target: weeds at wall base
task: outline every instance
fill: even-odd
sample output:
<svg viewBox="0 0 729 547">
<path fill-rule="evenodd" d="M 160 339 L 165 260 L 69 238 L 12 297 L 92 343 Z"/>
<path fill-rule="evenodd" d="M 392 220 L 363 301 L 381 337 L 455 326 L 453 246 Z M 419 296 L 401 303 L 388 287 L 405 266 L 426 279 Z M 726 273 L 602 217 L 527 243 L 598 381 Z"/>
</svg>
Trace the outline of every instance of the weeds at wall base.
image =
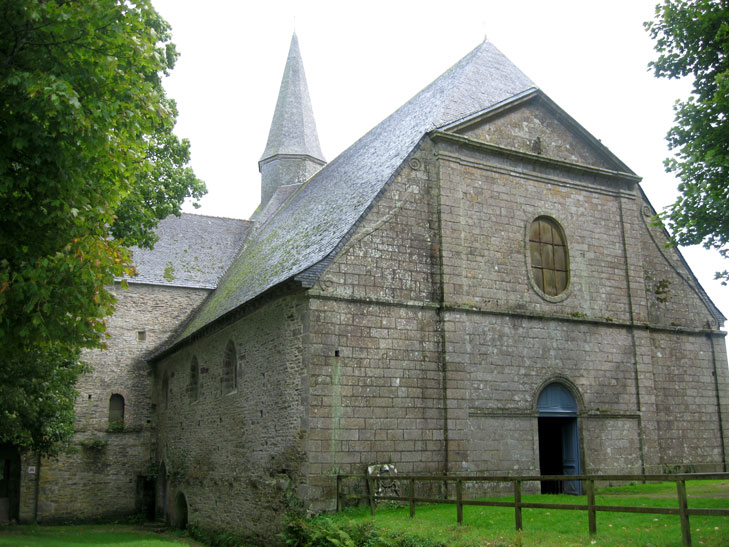
<svg viewBox="0 0 729 547">
<path fill-rule="evenodd" d="M 188 525 L 187 530 L 190 537 L 210 547 L 254 547 L 255 544 L 239 536 L 217 530 L 195 525 Z"/>
<path fill-rule="evenodd" d="M 408 533 L 383 531 L 372 522 L 352 523 L 339 523 L 326 516 L 319 516 L 312 518 L 299 518 L 287 519 L 284 526 L 284 530 L 279 536 L 285 544 L 294 547 L 443 547 L 447 547 L 446 544 Z"/>
</svg>

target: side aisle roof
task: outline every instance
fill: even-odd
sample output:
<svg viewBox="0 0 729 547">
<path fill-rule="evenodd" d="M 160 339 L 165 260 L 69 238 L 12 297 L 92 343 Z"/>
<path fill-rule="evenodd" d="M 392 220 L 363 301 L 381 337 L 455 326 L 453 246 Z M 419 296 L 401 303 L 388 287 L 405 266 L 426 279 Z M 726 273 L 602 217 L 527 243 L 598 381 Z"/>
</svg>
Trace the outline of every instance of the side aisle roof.
<svg viewBox="0 0 729 547">
<path fill-rule="evenodd" d="M 252 226 L 252 222 L 248 221 L 183 213 L 180 217 L 171 215 L 161 221 L 154 232 L 160 237 L 152 250 L 133 247 L 133 260 L 138 272 L 136 277 L 127 279 L 131 283 L 197 288 L 214 289 L 225 272 Z"/>
</svg>

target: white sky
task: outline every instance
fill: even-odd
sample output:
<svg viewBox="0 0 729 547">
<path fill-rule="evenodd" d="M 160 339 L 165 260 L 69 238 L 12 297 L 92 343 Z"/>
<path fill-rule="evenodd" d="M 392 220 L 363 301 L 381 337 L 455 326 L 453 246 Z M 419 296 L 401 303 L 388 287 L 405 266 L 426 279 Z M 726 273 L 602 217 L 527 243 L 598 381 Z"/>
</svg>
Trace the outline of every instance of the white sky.
<svg viewBox="0 0 729 547">
<path fill-rule="evenodd" d="M 273 0 L 252 3 L 241 0 L 152 0 L 156 8 L 173 27 L 173 40 L 182 56 L 164 86 L 179 108 L 177 134 L 192 141 L 192 167 L 209 188 L 201 209 L 188 212 L 247 219 L 260 202 L 260 177 L 256 164 L 265 147 L 292 32 L 298 35 L 321 145 L 325 158 L 329 161 L 477 46 L 486 37 L 558 104 L 644 179 L 642 187 L 658 211 L 675 199 L 677 181 L 663 171 L 662 161 L 668 154 L 665 135 L 673 120 L 673 101 L 689 94 L 690 82 L 655 79 L 646 67 L 655 56 L 652 43 L 642 23 L 653 18 L 656 0 L 400 0 L 357 2 L 342 0 Z M 724 314 L 729 315 L 729 290 L 713 280 L 713 272 L 729 267 L 716 253 L 697 248 L 681 249 L 705 289 Z"/>
</svg>

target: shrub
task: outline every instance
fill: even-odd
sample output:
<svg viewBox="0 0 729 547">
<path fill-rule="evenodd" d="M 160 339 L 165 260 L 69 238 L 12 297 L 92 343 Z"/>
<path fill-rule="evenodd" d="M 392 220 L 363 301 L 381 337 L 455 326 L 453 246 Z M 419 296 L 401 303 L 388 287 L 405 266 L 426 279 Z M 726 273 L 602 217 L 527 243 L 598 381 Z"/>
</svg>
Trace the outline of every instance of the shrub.
<svg viewBox="0 0 729 547">
<path fill-rule="evenodd" d="M 280 535 L 287 545 L 298 547 L 326 547 L 330 546 L 341 547 L 446 547 L 443 543 L 434 541 L 409 533 L 384 531 L 377 528 L 375 524 L 371 522 L 340 524 L 325 516 L 321 516 L 307 519 L 303 518 L 292 518 L 285 522 L 284 530 Z"/>
</svg>

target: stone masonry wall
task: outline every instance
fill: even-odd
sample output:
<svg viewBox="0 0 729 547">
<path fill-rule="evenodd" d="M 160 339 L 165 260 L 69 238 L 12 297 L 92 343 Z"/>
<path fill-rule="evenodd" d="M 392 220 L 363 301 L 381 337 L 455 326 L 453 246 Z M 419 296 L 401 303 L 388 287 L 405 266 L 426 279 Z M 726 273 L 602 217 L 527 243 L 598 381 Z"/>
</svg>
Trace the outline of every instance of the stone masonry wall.
<svg viewBox="0 0 729 547">
<path fill-rule="evenodd" d="M 505 311 L 527 311 L 531 313 L 612 321 L 629 321 L 631 317 L 625 267 L 626 253 L 621 230 L 620 196 L 635 199 L 634 189 L 620 181 L 587 173 L 572 172 L 535 161 L 531 163 L 484 151 L 475 151 L 439 142 L 438 154 L 440 168 L 443 239 L 444 286 L 446 302 L 482 309 Z M 562 227 L 567 241 L 571 281 L 564 297 L 557 302 L 547 301 L 538 295 L 531 281 L 528 258 L 527 231 L 532 221 L 539 216 L 553 217 Z M 643 283 L 640 275 L 632 284 Z M 640 271 L 639 261 L 632 267 Z"/>
<path fill-rule="evenodd" d="M 442 473 L 444 463 L 442 377 L 439 361 L 439 335 L 436 329 L 436 315 L 433 310 L 311 298 L 311 332 L 309 431 L 307 441 L 309 480 L 309 495 L 314 510 L 333 509 L 336 473 L 365 473 L 368 465 L 391 462 L 402 473 Z"/>
<path fill-rule="evenodd" d="M 311 292 L 311 425 L 308 449 L 311 465 L 311 498 L 333 499 L 332 482 L 326 471 L 363 472 L 365 465 L 387 457 L 403 473 L 446 467 L 450 473 L 539 473 L 538 395 L 551 380 L 567 384 L 577 399 L 582 469 L 586 472 L 655 472 L 669 450 L 666 425 L 682 419 L 666 405 L 668 392 L 677 389 L 689 400 L 694 392 L 673 379 L 666 381 L 660 356 L 651 350 L 648 285 L 641 254 L 646 227 L 641 220 L 642 203 L 634 182 L 599 171 L 568 169 L 557 163 L 437 140 L 435 147 L 428 140 L 378 201 Z M 565 230 L 570 260 L 570 284 L 564 295 L 549 299 L 536 292 L 530 273 L 527 231 L 531 222 L 540 215 L 555 218 Z M 706 450 L 698 436 L 686 435 L 691 460 L 714 465 L 717 450 Z M 419 408 L 434 419 L 416 425 L 417 431 L 401 430 L 401 408 Z M 388 438 L 416 437 L 423 452 L 421 463 L 413 464 L 407 443 L 378 444 Z M 403 390 L 398 382 L 414 373 L 431 382 L 429 391 Z M 716 408 L 706 405 L 696 412 L 718 432 Z M 597 159 L 571 141 L 566 129 L 557 145 L 579 150 L 583 157 Z M 696 293 L 687 297 L 694 317 L 704 305 Z M 431 441 L 448 435 L 447 454 Z M 389 363 L 391 347 L 402 351 L 401 358 Z M 673 359 L 671 366 L 683 371 L 688 363 Z M 420 351 L 432 334 L 431 354 Z M 418 283 L 401 285 L 399 279 L 413 280 L 419 274 Z M 377 423 L 377 412 L 392 419 Z M 438 259 L 442 252 L 442 289 Z"/>
<path fill-rule="evenodd" d="M 412 158 L 375 204 L 320 278 L 312 294 L 320 293 L 330 297 L 392 303 L 414 303 L 433 302 L 437 297 L 436 265 L 433 259 L 436 229 L 435 197 L 433 193 L 433 181 L 437 174 L 431 146 L 426 142 L 421 150 Z"/>
<path fill-rule="evenodd" d="M 150 457 L 152 422 L 151 402 L 152 380 L 151 370 L 145 359 L 147 354 L 166 339 L 207 294 L 208 290 L 153 286 L 130 283 L 127 291 L 116 285 L 111 289 L 117 298 L 116 312 L 107 322 L 108 349 L 85 352 L 82 357 L 91 367 L 91 371 L 80 378 L 76 388 L 79 392 L 75 407 L 76 414 L 74 452 L 55 459 L 43 459 L 38 470 L 36 457 L 30 453 L 23 458 L 23 473 L 21 477 L 21 520 L 30 521 L 35 517 L 35 480 L 39 480 L 37 516 L 39 522 L 81 520 L 132 513 L 141 509 L 141 493 L 138 489 L 138 478 L 149 475 L 152 461 Z M 109 432 L 109 401 L 112 394 L 122 394 L 125 404 L 123 430 Z M 30 466 L 36 466 L 36 475 L 30 475 L 27 471 Z M 96 441 L 97 448 L 89 447 L 91 441 Z"/>
<path fill-rule="evenodd" d="M 426 142 L 420 151 L 411 158 L 376 202 L 309 294 L 311 298 L 309 436 L 306 444 L 309 463 L 309 496 L 314 510 L 333 509 L 336 472 L 364 473 L 368 465 L 392 462 L 400 472 L 441 473 L 444 469 L 442 374 L 440 364 L 440 339 L 435 301 L 438 293 L 437 266 L 433 259 L 436 243 L 435 199 L 433 182 L 436 175 L 432 146 Z"/>
<path fill-rule="evenodd" d="M 446 349 L 448 356 L 449 463 L 451 472 L 467 474 L 510 472 L 520 474 L 539 473 L 539 451 L 536 402 L 541 389 L 551 381 L 566 382 L 575 392 L 579 407 L 578 418 L 584 452 L 583 463 L 585 471 L 607 473 L 640 472 L 640 451 L 632 340 L 628 329 L 584 323 L 576 324 L 566 321 L 488 315 L 475 312 L 448 313 L 446 324 Z"/>
<path fill-rule="evenodd" d="M 568 383 L 580 406 L 578 414 L 583 469 L 590 472 L 641 471 L 640 406 L 637 393 L 635 343 L 628 325 L 636 315 L 646 316 L 639 257 L 634 245 L 626 245 L 622 229 L 631 230 L 634 225 L 624 219 L 623 209 L 636 210 L 635 194 L 627 182 L 592 173 L 559 169 L 555 164 L 438 144 L 443 227 L 444 299 L 451 311 L 444 322 L 448 373 L 449 465 L 452 472 L 471 473 L 502 472 L 539 473 L 539 445 L 536 403 L 541 389 L 551 381 Z M 564 229 L 569 253 L 570 282 L 566 292 L 558 298 L 544 299 L 535 288 L 530 276 L 527 231 L 532 221 L 539 216 L 553 217 Z"/>
<path fill-rule="evenodd" d="M 682 260 L 675 248 L 667 248 L 668 239 L 661 228 L 652 225 L 654 213 L 647 203 L 644 203 L 638 216 L 643 228 L 640 233 L 641 252 L 643 257 L 645 282 L 647 291 L 651 324 L 669 327 L 685 326 L 683 327 L 716 329 L 720 326 L 707 303 L 700 298 L 702 291 Z"/>
<path fill-rule="evenodd" d="M 653 361 L 656 389 L 656 403 L 658 414 L 658 436 L 663 472 L 683 472 L 726 471 L 726 430 L 722 431 L 718 405 L 726 406 L 728 389 L 726 360 L 721 354 L 717 355 L 716 349 L 725 347 L 723 338 L 718 338 L 714 344 L 715 352 L 711 349 L 712 341 L 704 335 L 681 333 L 656 332 L 652 334 Z"/>
<path fill-rule="evenodd" d="M 605 155 L 597 152 L 592 145 L 587 143 L 581 138 L 558 117 L 553 109 L 547 106 L 540 100 L 532 100 L 526 105 L 489 117 L 486 123 L 466 128 L 458 132 L 476 140 L 490 143 L 500 146 L 571 162 L 614 170 L 614 164 L 606 160 Z"/>
<path fill-rule="evenodd" d="M 280 519 L 286 508 L 286 500 L 305 495 L 302 441 L 305 424 L 303 401 L 306 395 L 302 353 L 306 326 L 306 301 L 296 296 L 287 296 L 272 301 L 223 328 L 196 341 L 158 363 L 155 378 L 158 427 L 156 462 L 166 470 L 166 507 L 161 483 L 157 504 L 174 522 L 179 493 L 184 494 L 190 523 L 208 528 L 224 529 L 235 534 L 254 538 L 271 537 L 279 530 Z M 233 343 L 237 364 L 237 388 L 226 387 L 224 365 L 226 347 Z M 191 367 L 194 357 L 200 369 L 196 392 L 192 387 Z M 163 390 L 166 376 L 168 389 L 166 399 Z"/>
</svg>

